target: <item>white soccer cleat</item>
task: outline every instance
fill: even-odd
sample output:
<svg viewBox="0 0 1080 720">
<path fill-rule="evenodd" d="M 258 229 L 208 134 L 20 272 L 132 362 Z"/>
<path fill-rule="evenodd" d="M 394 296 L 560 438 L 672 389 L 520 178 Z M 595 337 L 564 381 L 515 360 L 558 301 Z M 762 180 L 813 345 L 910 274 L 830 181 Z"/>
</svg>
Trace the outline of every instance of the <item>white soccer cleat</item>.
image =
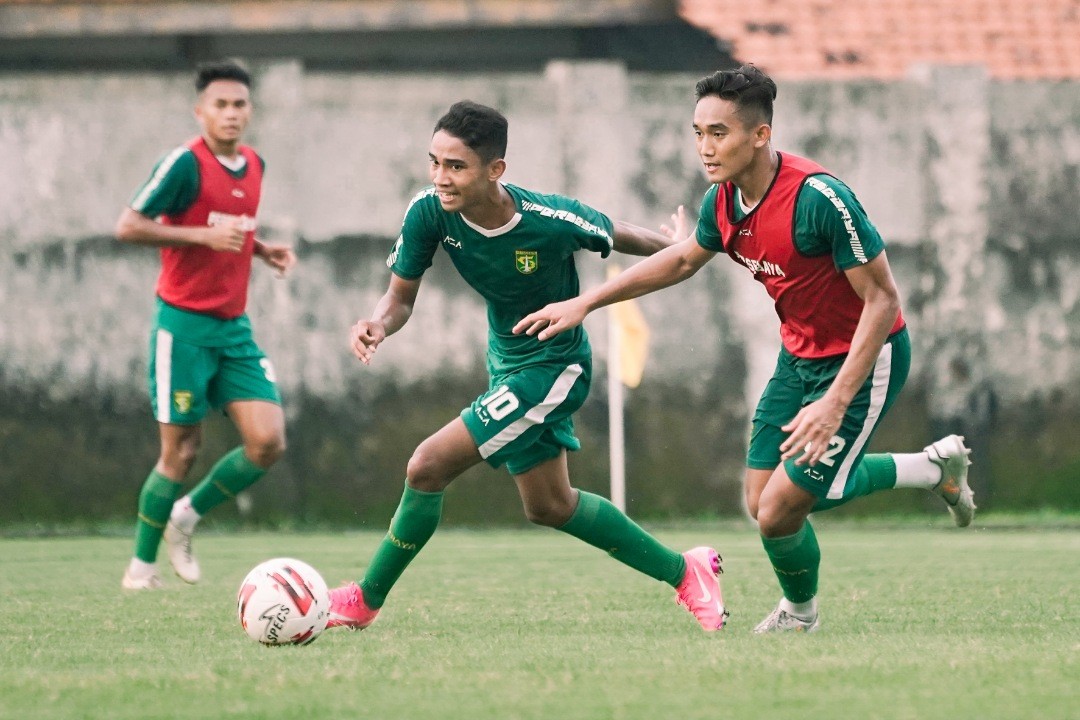
<svg viewBox="0 0 1080 720">
<path fill-rule="evenodd" d="M 790 614 L 779 605 L 762 621 L 754 628 L 753 633 L 758 634 L 763 634 L 775 632 L 793 632 L 810 633 L 816 631 L 819 627 L 819 614 L 815 613 L 812 618 L 804 619 Z"/>
<path fill-rule="evenodd" d="M 130 568 L 125 571 L 121 584 L 123 589 L 128 590 L 150 590 L 163 588 L 165 586 L 156 570 L 142 577 L 137 577 L 131 576 Z"/>
<path fill-rule="evenodd" d="M 170 562 L 177 575 L 184 581 L 190 584 L 197 583 L 201 576 L 199 564 L 193 555 L 191 545 L 192 533 L 186 533 L 170 520 L 166 525 L 163 536 Z"/>
<path fill-rule="evenodd" d="M 942 470 L 942 480 L 931 490 L 944 499 L 958 527 L 966 527 L 972 522 L 976 508 L 973 498 L 973 493 L 967 481 L 971 450 L 966 447 L 962 436 L 949 435 L 924 448 L 931 461 Z"/>
</svg>

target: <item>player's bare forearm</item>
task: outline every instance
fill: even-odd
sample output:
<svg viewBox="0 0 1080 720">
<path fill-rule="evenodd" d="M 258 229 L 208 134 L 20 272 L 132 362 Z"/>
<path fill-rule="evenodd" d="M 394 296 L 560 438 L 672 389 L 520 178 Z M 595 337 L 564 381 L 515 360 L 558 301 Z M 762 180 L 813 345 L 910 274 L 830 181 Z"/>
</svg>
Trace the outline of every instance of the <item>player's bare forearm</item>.
<svg viewBox="0 0 1080 720">
<path fill-rule="evenodd" d="M 580 325 L 589 312 L 612 303 L 636 297 L 677 283 L 691 276 L 715 254 L 700 247 L 692 236 L 685 241 L 672 245 L 656 253 L 602 284 L 566 301 L 550 304 L 524 317 L 512 328 L 515 334 L 535 335 L 541 340 L 546 340 L 564 331 Z"/>
<path fill-rule="evenodd" d="M 176 247 L 204 245 L 216 251 L 231 252 L 241 252 L 244 240 L 244 233 L 236 222 L 214 227 L 202 227 L 165 225 L 145 216 L 129 207 L 123 210 L 117 222 L 115 233 L 117 239 L 123 242 L 153 247 Z"/>
<path fill-rule="evenodd" d="M 581 296 L 589 311 L 617 302 L 638 297 L 678 283 L 692 276 L 716 254 L 699 247 L 695 238 L 691 236 L 685 240 L 669 245 L 664 249 L 637 263 L 610 280 L 585 292 Z"/>
<path fill-rule="evenodd" d="M 868 377 L 894 324 L 900 311 L 900 299 L 884 252 L 868 264 L 847 271 L 847 275 L 857 293 L 865 304 L 853 337 L 850 351 L 827 394 L 847 406 Z"/>
<path fill-rule="evenodd" d="M 394 334 L 404 326 L 410 318 L 413 310 L 413 304 L 406 302 L 396 293 L 392 291 L 388 291 L 377 304 L 371 315 L 371 321 L 382 325 L 387 336 Z"/>
<path fill-rule="evenodd" d="M 623 221 L 617 221 L 614 226 L 613 249 L 619 253 L 640 256 L 650 256 L 672 244 L 672 239 L 659 232 L 655 231 Z"/>
<path fill-rule="evenodd" d="M 370 319 L 360 320 L 352 327 L 350 335 L 350 347 L 354 355 L 365 364 L 369 364 L 377 348 L 385 338 L 397 331 L 406 323 L 411 315 L 420 284 L 420 279 L 407 280 L 393 274 L 389 288 L 377 303 Z"/>
</svg>

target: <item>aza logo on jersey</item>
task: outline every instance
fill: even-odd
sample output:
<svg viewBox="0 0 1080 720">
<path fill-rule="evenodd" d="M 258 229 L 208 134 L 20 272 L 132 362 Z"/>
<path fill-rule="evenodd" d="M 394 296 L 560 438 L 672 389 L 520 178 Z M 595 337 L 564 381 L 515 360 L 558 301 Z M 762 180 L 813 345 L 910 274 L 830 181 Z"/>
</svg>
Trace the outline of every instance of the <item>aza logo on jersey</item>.
<svg viewBox="0 0 1080 720">
<path fill-rule="evenodd" d="M 461 241 L 457 240 L 451 236 L 448 235 L 444 237 L 442 242 L 446 245 L 458 249 L 462 249 L 462 245 Z"/>
<path fill-rule="evenodd" d="M 515 250 L 515 265 L 518 272 L 526 275 L 534 273 L 538 266 L 538 252 L 527 250 Z"/>
</svg>

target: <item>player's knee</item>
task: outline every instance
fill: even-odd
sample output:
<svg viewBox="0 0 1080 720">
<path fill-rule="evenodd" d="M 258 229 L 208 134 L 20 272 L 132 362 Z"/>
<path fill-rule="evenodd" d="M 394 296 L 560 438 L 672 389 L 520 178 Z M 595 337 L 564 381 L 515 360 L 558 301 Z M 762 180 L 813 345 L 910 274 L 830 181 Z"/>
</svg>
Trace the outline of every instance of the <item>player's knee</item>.
<svg viewBox="0 0 1080 720">
<path fill-rule="evenodd" d="M 565 524 L 573 514 L 575 504 L 569 499 L 551 499 L 540 502 L 527 502 L 523 504 L 525 514 L 528 521 L 534 524 L 547 527 L 558 528 Z"/>
<path fill-rule="evenodd" d="M 182 477 L 187 474 L 197 458 L 200 443 L 197 435 L 166 446 L 161 449 L 160 463 L 168 470 L 170 475 L 176 477 Z"/>
<path fill-rule="evenodd" d="M 756 517 L 761 535 L 768 538 L 783 537 L 794 534 L 803 524 L 805 516 L 795 512 L 781 503 L 771 502 L 767 500 L 759 504 Z"/>
<path fill-rule="evenodd" d="M 286 447 L 286 441 L 283 433 L 270 432 L 249 438 L 245 443 L 244 452 L 252 462 L 261 467 L 268 468 L 277 462 L 284 454 Z"/>
<path fill-rule="evenodd" d="M 448 483 L 444 469 L 435 454 L 427 449 L 422 443 L 413 453 L 408 462 L 406 471 L 408 485 L 414 489 L 426 492 L 439 492 L 445 489 Z"/>
</svg>

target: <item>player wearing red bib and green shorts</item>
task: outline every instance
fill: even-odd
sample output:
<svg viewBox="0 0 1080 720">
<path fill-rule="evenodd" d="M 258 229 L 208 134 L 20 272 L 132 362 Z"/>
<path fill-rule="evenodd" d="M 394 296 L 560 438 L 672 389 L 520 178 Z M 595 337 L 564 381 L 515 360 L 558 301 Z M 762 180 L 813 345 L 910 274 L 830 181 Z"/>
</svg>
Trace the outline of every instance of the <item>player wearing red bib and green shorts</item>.
<svg viewBox="0 0 1080 720">
<path fill-rule="evenodd" d="M 387 262 L 392 274 L 389 288 L 368 320 L 361 320 L 352 329 L 353 352 L 366 364 L 383 340 L 403 326 L 413 309 L 422 278 L 440 247 L 466 282 L 484 298 L 487 306 L 489 388 L 460 415 L 419 445 L 407 465 L 405 490 L 387 535 L 375 552 L 362 581 L 332 590 L 330 627 L 363 628 L 373 622 L 393 584 L 435 531 L 441 516 L 444 489 L 461 473 L 484 460 L 495 468 L 505 465 L 518 487 L 527 516 L 533 523 L 553 527 L 601 549 L 632 568 L 675 587 L 678 599 L 707 631 L 720 629 L 726 617 L 717 576 L 720 561 L 714 549 L 699 547 L 682 554 L 664 546 L 604 498 L 571 487 L 566 462 L 567 451 L 580 449 L 571 417 L 586 399 L 591 379 L 591 349 L 583 328 L 546 343 L 513 333 L 513 327 L 523 316 L 548 302 L 574 297 L 580 289 L 573 255 L 584 249 L 606 257 L 612 250 L 646 256 L 669 245 L 663 235 L 617 221 L 569 197 L 535 193 L 504 182 L 507 120 L 492 108 L 461 101 L 437 122 L 429 153 L 432 186 L 414 197 L 406 212 L 401 232 Z"/>
<path fill-rule="evenodd" d="M 515 329 L 547 339 L 577 325 L 590 310 L 685 280 L 718 253 L 725 253 L 763 284 L 780 317 L 782 347 L 776 368 L 754 414 L 745 481 L 747 507 L 759 525 L 762 541 L 784 594 L 778 606 L 754 631 L 814 631 L 818 626 L 817 587 L 820 552 L 808 515 L 876 491 L 898 487 L 931 488 L 945 499 L 958 525 L 969 525 L 975 508 L 966 480 L 969 452 L 957 435 L 930 444 L 922 453 L 865 455 L 868 443 L 905 382 L 910 364 L 910 342 L 882 240 L 849 187 L 812 161 L 771 149 L 771 125 L 775 83 L 751 64 L 714 74 L 698 82 L 694 126 L 699 154 L 710 182 L 695 230 L 683 208 L 677 212 L 675 238 L 687 238 L 578 298 L 528 315 Z"/>
<path fill-rule="evenodd" d="M 152 589 L 162 585 L 156 565 L 157 549 L 164 534 L 172 566 L 183 580 L 196 583 L 201 571 L 191 552 L 191 536 L 199 519 L 209 510 L 251 485 L 279 458 L 284 448 L 284 419 L 271 363 L 255 342 L 245 309 L 252 259 L 256 255 L 283 274 L 296 261 L 289 247 L 259 243 L 255 238 L 256 218 L 261 192 L 263 161 L 252 149 L 238 142 L 250 116 L 249 73 L 231 62 L 202 67 L 195 82 L 199 97 L 195 112 L 203 133 L 162 158 L 121 216 L 116 230 L 119 240 L 161 248 L 161 270 L 157 284 L 156 318 L 150 336 L 149 379 L 151 406 L 159 425 L 161 453 L 140 494 L 134 555 L 121 582 L 126 589 Z M 224 456 L 186 498 L 176 500 L 200 444 L 201 422 L 210 408 L 225 408 L 240 432 L 243 444 Z"/>
</svg>

